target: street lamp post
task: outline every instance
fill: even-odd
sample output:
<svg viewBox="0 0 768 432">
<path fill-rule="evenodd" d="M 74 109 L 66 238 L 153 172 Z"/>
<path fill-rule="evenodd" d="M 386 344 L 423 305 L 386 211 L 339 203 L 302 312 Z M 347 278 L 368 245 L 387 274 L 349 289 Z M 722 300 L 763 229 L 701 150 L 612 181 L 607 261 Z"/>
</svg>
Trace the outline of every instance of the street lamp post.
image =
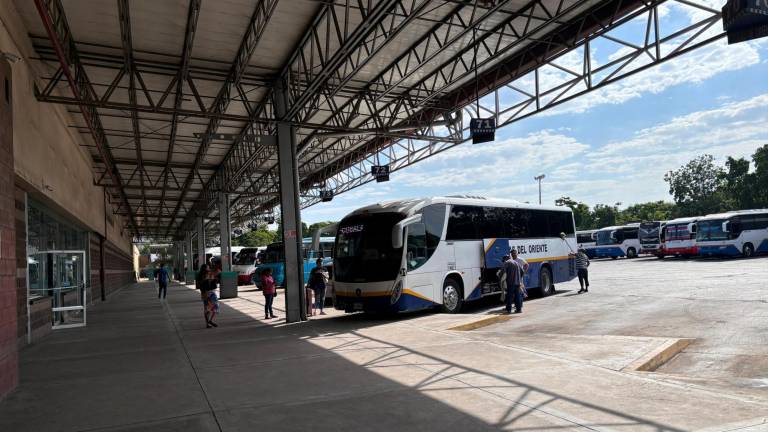
<svg viewBox="0 0 768 432">
<path fill-rule="evenodd" d="M 541 174 L 539 175 L 534 177 L 534 179 L 538 181 L 539 191 L 539 204 L 543 203 L 542 202 L 541 187 L 541 181 L 545 178 L 545 174 Z"/>
</svg>

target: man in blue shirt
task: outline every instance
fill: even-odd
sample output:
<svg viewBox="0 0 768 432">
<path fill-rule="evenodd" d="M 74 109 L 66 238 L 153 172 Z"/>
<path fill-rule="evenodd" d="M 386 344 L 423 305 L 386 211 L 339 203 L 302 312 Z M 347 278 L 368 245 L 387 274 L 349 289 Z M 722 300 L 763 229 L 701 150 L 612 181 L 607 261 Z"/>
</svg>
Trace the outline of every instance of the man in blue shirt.
<svg viewBox="0 0 768 432">
<path fill-rule="evenodd" d="M 157 279 L 159 288 L 158 291 L 158 298 L 166 299 L 167 288 L 169 280 L 169 275 L 165 267 L 161 264 L 158 269 L 157 274 Z"/>
</svg>

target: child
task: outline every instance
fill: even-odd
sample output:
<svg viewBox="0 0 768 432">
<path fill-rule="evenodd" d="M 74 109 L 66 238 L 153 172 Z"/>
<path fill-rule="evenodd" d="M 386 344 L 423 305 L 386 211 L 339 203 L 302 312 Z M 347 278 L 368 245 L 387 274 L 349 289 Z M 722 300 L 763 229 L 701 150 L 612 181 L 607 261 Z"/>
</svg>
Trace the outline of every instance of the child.
<svg viewBox="0 0 768 432">
<path fill-rule="evenodd" d="M 265 319 L 273 319 L 278 318 L 274 315 L 272 307 L 274 299 L 276 295 L 276 289 L 274 280 L 272 276 L 272 272 L 271 268 L 266 268 L 261 275 L 261 285 L 263 294 L 265 298 Z"/>
</svg>

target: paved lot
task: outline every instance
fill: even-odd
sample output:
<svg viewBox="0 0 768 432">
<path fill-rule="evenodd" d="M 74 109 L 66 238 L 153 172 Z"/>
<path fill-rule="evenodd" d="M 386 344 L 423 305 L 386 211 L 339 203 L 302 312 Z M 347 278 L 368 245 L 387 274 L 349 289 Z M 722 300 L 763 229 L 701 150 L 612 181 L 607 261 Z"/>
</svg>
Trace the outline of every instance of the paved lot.
<svg viewBox="0 0 768 432">
<path fill-rule="evenodd" d="M 419 313 L 388 320 L 336 313 L 298 325 L 263 320 L 262 294 L 246 288 L 238 299 L 223 301 L 219 329 L 205 329 L 198 294 L 188 287 L 172 285 L 167 303 L 157 301 L 150 283 L 136 284 L 89 311 L 89 328 L 61 331 L 21 353 L 22 387 L 0 404 L 0 431 L 103 431 L 382 430 L 469 430 L 762 431 L 768 429 L 768 405 L 765 331 L 768 324 L 766 284 L 768 258 L 728 261 L 643 260 L 595 262 L 591 268 L 593 283 L 589 294 L 575 295 L 577 283 L 558 285 L 559 295 L 527 302 L 523 315 L 471 331 L 447 330 L 495 316 L 499 308 L 492 300 L 476 304 L 461 315 Z M 653 374 L 633 370 L 638 361 L 680 337 L 696 339 L 686 350 Z M 282 316 L 281 295 L 276 312 Z"/>
</svg>

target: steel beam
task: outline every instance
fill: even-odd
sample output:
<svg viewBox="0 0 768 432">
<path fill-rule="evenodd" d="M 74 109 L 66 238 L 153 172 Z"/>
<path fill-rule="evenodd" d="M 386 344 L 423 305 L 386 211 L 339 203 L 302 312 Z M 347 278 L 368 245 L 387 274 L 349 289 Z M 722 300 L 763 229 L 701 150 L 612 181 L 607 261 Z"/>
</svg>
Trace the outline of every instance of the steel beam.
<svg viewBox="0 0 768 432">
<path fill-rule="evenodd" d="M 259 0 L 253 13 L 227 78 L 215 99 L 211 110 L 219 115 L 225 113 L 232 99 L 232 95 L 241 81 L 250 60 L 262 36 L 268 22 L 279 0 Z M 181 197 L 174 211 L 174 215 L 178 213 L 181 203 L 186 197 L 187 191 L 195 177 L 197 169 L 206 154 L 211 141 L 210 136 L 216 132 L 220 124 L 220 120 L 212 118 L 209 123 L 194 161 L 194 167 L 185 180 Z M 170 224 L 167 233 L 172 229 Z"/>
<path fill-rule="evenodd" d="M 35 0 L 35 5 L 49 39 L 53 45 L 63 73 L 67 80 L 85 121 L 89 128 L 98 151 L 105 163 L 106 170 L 121 195 L 121 200 L 126 207 L 130 209 L 122 186 L 122 180 L 120 174 L 114 166 L 109 145 L 96 109 L 89 105 L 96 98 L 87 75 L 80 61 L 76 47 L 60 0 Z M 135 220 L 129 216 L 134 235 L 138 235 Z"/>
</svg>

